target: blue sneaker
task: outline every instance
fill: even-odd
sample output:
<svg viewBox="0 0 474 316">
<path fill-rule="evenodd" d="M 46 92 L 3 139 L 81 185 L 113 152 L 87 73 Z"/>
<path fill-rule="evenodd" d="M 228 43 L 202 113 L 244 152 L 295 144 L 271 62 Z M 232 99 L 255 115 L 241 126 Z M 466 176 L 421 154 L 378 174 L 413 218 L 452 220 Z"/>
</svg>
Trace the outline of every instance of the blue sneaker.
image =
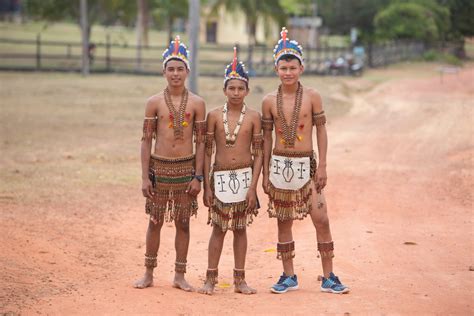
<svg viewBox="0 0 474 316">
<path fill-rule="evenodd" d="M 271 292 L 279 294 L 285 293 L 292 290 L 297 290 L 298 288 L 297 276 L 296 275 L 292 276 L 288 276 L 283 273 L 280 277 L 279 281 L 271 287 Z"/>
<path fill-rule="evenodd" d="M 321 291 L 324 292 L 330 293 L 341 294 L 347 293 L 351 290 L 350 289 L 341 283 L 338 277 L 331 272 L 329 278 L 322 278 Z"/>
</svg>

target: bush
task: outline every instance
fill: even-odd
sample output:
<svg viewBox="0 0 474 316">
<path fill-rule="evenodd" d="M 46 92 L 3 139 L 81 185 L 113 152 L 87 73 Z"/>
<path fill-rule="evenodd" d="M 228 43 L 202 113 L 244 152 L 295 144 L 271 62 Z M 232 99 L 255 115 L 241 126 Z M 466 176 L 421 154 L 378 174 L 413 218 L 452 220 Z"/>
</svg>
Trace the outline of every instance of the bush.
<svg viewBox="0 0 474 316">
<path fill-rule="evenodd" d="M 448 53 L 440 52 L 433 50 L 429 50 L 424 53 L 422 57 L 424 61 L 433 62 L 438 61 L 436 62 L 441 62 L 453 65 L 460 66 L 462 65 L 462 61 L 460 59 L 453 55 Z"/>
</svg>

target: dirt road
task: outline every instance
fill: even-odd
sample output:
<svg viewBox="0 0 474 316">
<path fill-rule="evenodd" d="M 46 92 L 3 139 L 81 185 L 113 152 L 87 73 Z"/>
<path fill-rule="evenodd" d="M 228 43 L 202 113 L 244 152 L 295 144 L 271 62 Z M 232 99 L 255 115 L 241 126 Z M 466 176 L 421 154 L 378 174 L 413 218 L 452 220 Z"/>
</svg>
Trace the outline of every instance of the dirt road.
<svg viewBox="0 0 474 316">
<path fill-rule="evenodd" d="M 309 219 L 295 224 L 296 255 L 295 266 L 300 282 L 300 290 L 282 295 L 271 294 L 268 289 L 281 271 L 280 262 L 275 259 L 276 222 L 267 218 L 264 207 L 249 231 L 249 248 L 247 258 L 247 282 L 259 291 L 255 296 L 236 295 L 231 288 L 233 263 L 231 233 L 227 237 L 220 265 L 220 284 L 214 296 L 210 297 L 180 291 L 171 287 L 174 263 L 174 226 L 164 226 L 154 287 L 144 290 L 133 289 L 130 284 L 143 273 L 144 237 L 147 221 L 142 209 L 143 203 L 135 177 L 132 185 L 122 184 L 74 188 L 74 183 L 55 188 L 55 194 L 41 187 L 41 182 L 51 183 L 51 178 L 34 179 L 36 198 L 31 200 L 26 192 L 18 196 L 14 188 L 0 192 L 0 242 L 1 262 L 0 312 L 28 314 L 181 314 L 292 314 L 299 315 L 322 314 L 474 314 L 474 276 L 473 205 L 474 182 L 473 177 L 474 67 L 470 64 L 457 75 L 445 76 L 442 84 L 433 66 L 418 68 L 423 74 L 411 75 L 403 70 L 389 69 L 370 72 L 365 79 L 345 79 L 353 103 L 349 113 L 329 119 L 328 129 L 330 140 L 328 163 L 329 182 L 326 193 L 336 250 L 335 271 L 353 290 L 347 295 L 322 294 L 316 280 L 322 269 L 316 251 L 315 233 Z M 206 225 L 207 211 L 201 206 L 198 218 L 192 220 L 188 273 L 187 278 L 195 287 L 202 284 L 207 262 L 207 244 L 211 229 Z M 21 166 L 48 157 L 46 152 L 31 156 L 11 153 L 2 161 L 10 177 L 24 177 L 24 182 L 30 179 Z M 137 157 L 125 156 L 113 158 L 98 156 L 91 157 L 89 168 L 94 169 L 94 160 L 105 161 L 109 166 L 119 168 L 124 161 L 139 169 Z M 60 152 L 58 159 L 73 163 L 77 158 L 75 153 Z M 261 205 L 266 205 L 267 198 L 260 192 Z M 2 140 L 3 149 L 9 149 L 9 140 Z M 96 172 L 107 179 L 107 169 Z M 380 76 L 394 78 L 376 83 Z M 85 133 L 84 138 L 99 137 Z"/>
</svg>

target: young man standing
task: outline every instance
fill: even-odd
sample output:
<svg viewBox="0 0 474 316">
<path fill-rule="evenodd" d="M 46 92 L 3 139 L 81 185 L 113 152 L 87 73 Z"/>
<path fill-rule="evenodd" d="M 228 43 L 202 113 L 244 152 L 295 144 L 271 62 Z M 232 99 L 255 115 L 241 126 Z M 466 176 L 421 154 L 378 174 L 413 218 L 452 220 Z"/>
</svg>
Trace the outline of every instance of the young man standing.
<svg viewBox="0 0 474 316">
<path fill-rule="evenodd" d="M 233 231 L 234 237 L 234 279 L 235 293 L 252 294 L 257 292 L 247 285 L 245 279 L 245 260 L 247 248 L 247 241 L 246 228 L 253 220 L 253 216 L 257 214 L 258 203 L 256 193 L 257 182 L 262 166 L 262 149 L 261 118 L 259 113 L 246 107 L 244 100 L 249 91 L 248 84 L 248 77 L 243 64 L 237 61 L 236 51 L 234 47 L 234 60 L 226 69 L 224 84 L 224 93 L 228 99 L 225 105 L 210 112 L 207 119 L 206 153 L 204 167 L 204 203 L 209 209 L 209 222 L 213 227 L 208 250 L 208 265 L 205 284 L 198 291 L 203 294 L 212 295 L 218 276 L 218 265 L 227 229 Z M 215 161 L 211 173 L 210 168 L 214 142 L 216 147 Z"/>
<path fill-rule="evenodd" d="M 175 272 L 173 286 L 188 291 L 194 290 L 183 277 L 186 270 L 187 257 L 190 235 L 190 217 L 196 215 L 198 207 L 196 197 L 200 191 L 203 178 L 203 167 L 204 145 L 206 129 L 205 116 L 205 103 L 200 97 L 188 91 L 184 85 L 189 72 L 188 51 L 177 35 L 163 55 L 164 76 L 167 81 L 167 86 L 164 91 L 149 98 L 146 105 L 141 150 L 142 176 L 142 192 L 146 200 L 146 213 L 150 215 L 150 219 L 146 236 L 146 244 L 145 263 L 146 271 L 143 278 L 135 282 L 134 287 L 142 289 L 153 285 L 153 271 L 157 264 L 157 254 L 160 243 L 160 234 L 163 223 L 174 221 L 176 229 L 175 244 L 176 253 Z M 152 154 L 152 139 L 155 139 L 155 148 Z M 193 134 L 196 146 L 194 155 L 193 151 Z"/>
<path fill-rule="evenodd" d="M 287 29 L 283 28 L 280 39 L 274 50 L 275 68 L 281 82 L 277 90 L 265 96 L 262 105 L 262 123 L 264 138 L 263 189 L 269 196 L 269 216 L 277 218 L 278 228 L 277 258 L 282 260 L 284 271 L 279 280 L 270 290 L 274 293 L 284 293 L 298 288 L 298 280 L 293 268 L 293 259 L 295 255 L 295 245 L 292 234 L 292 220 L 301 220 L 309 214 L 316 229 L 317 243 L 321 257 L 324 276 L 321 287 L 322 292 L 337 293 L 345 293 L 349 291 L 333 273 L 332 261 L 334 248 L 330 230 L 326 204 L 322 191 L 326 184 L 327 177 L 326 171 L 327 135 L 325 127 L 326 120 L 320 95 L 316 90 L 302 86 L 298 79 L 304 71 L 302 49 L 297 42 L 287 39 Z M 318 166 L 313 149 L 312 134 L 315 125 L 319 158 Z M 276 141 L 272 152 L 273 139 L 272 132 L 275 126 Z"/>
</svg>

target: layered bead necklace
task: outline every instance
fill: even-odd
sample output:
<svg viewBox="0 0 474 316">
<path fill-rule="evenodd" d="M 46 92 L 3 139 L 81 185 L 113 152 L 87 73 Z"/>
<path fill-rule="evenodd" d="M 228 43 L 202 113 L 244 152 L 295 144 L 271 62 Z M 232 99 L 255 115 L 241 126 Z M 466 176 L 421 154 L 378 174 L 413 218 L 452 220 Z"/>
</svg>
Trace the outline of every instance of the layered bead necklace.
<svg viewBox="0 0 474 316">
<path fill-rule="evenodd" d="M 288 124 L 285 118 L 283 110 L 283 104 L 282 85 L 278 86 L 277 101 L 277 113 L 281 123 L 281 131 L 280 129 L 281 137 L 281 143 L 284 144 L 285 148 L 290 148 L 294 147 L 295 139 L 302 140 L 302 136 L 296 134 L 299 117 L 300 109 L 301 111 L 303 92 L 303 88 L 299 81 L 298 83 L 298 87 L 296 92 L 294 109 L 292 113 L 291 120 L 290 124 Z"/>
<path fill-rule="evenodd" d="M 226 147 L 234 147 L 235 145 L 236 139 L 243 121 L 246 111 L 246 105 L 244 102 L 243 104 L 239 118 L 232 134 L 230 134 L 228 120 L 228 110 L 227 101 L 224 105 L 222 112 L 223 122 L 226 141 Z"/>
<path fill-rule="evenodd" d="M 169 128 L 174 128 L 174 135 L 175 139 L 184 139 L 183 128 L 188 126 L 189 124 L 185 119 L 185 112 L 187 104 L 188 98 L 188 90 L 184 87 L 181 97 L 181 102 L 179 106 L 179 110 L 176 110 L 176 108 L 172 102 L 168 86 L 164 91 L 165 102 L 169 110 L 170 114 L 170 119 Z"/>
</svg>

